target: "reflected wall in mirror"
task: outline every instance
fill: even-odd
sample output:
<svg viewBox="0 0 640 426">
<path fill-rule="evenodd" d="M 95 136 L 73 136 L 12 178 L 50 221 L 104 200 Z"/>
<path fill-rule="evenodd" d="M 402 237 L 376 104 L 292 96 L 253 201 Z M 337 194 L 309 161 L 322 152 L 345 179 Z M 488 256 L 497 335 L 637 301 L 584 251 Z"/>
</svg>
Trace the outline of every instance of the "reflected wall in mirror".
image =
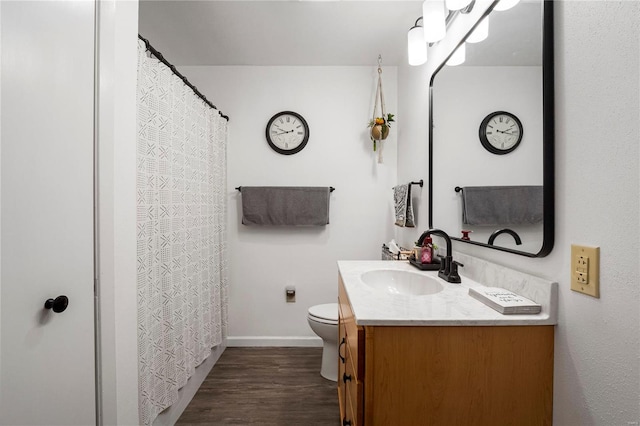
<svg viewBox="0 0 640 426">
<path fill-rule="evenodd" d="M 443 229 L 454 239 L 464 242 L 533 257 L 546 256 L 552 249 L 554 240 L 553 69 L 552 2 L 539 0 L 525 1 L 506 11 L 493 11 L 491 6 L 483 17 L 489 20 L 489 37 L 479 43 L 466 43 L 466 62 L 456 67 L 442 65 L 432 76 L 430 94 L 430 226 Z M 463 240 L 463 231 L 470 231 L 468 240 Z M 486 140 L 482 141 L 482 131 L 486 129 Z"/>
</svg>

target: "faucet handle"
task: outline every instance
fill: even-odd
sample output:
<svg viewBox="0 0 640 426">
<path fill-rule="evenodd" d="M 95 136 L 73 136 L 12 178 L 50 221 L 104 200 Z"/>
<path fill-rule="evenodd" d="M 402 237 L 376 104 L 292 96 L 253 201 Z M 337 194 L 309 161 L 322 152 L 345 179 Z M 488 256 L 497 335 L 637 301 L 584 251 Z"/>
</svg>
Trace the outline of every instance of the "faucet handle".
<svg viewBox="0 0 640 426">
<path fill-rule="evenodd" d="M 450 267 L 449 278 L 449 282 L 456 283 L 460 283 L 461 279 L 458 272 L 458 266 L 464 267 L 464 265 L 458 261 L 452 260 Z"/>
</svg>

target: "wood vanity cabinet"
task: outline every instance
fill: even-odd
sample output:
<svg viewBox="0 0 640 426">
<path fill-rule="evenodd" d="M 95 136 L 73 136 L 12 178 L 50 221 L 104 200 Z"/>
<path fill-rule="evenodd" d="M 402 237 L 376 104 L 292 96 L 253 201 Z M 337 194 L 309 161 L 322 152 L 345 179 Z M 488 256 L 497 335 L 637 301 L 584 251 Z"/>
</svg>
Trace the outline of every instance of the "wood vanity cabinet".
<svg viewBox="0 0 640 426">
<path fill-rule="evenodd" d="M 339 278 L 339 366 L 338 389 L 341 420 L 342 426 L 481 425 L 550 425 L 552 421 L 553 359 L 554 326 L 356 326 L 352 309 L 341 278 Z"/>
</svg>

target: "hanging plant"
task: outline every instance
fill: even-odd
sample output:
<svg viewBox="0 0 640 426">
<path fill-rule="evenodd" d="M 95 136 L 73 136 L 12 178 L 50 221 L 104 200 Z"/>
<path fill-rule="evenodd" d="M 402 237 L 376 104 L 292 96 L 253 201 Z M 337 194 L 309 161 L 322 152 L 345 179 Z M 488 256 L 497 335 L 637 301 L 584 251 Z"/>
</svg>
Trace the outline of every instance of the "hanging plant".
<svg viewBox="0 0 640 426">
<path fill-rule="evenodd" d="M 377 117 L 369 121 L 368 127 L 371 128 L 370 137 L 373 142 L 373 150 L 376 151 L 376 141 L 380 140 L 384 140 L 388 137 L 390 128 L 391 127 L 390 123 L 395 122 L 394 118 L 394 114 L 389 113 L 384 117 Z"/>
<path fill-rule="evenodd" d="M 378 151 L 378 164 L 383 162 L 382 155 L 382 150 L 383 146 L 382 141 L 388 137 L 391 127 L 390 123 L 394 122 L 394 115 L 386 113 L 382 83 L 382 70 L 381 66 L 382 58 L 380 54 L 378 57 L 378 79 L 373 110 L 372 118 L 369 122 L 370 134 L 370 138 L 373 143 L 373 151 Z M 380 146 L 378 150 L 378 141 Z"/>
</svg>

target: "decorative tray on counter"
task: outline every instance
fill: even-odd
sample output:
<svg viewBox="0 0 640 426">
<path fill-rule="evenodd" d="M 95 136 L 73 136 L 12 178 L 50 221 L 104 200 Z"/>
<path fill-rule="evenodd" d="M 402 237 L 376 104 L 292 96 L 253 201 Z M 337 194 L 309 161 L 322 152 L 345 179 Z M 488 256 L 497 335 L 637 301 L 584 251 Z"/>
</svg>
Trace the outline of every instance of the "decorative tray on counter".
<svg viewBox="0 0 640 426">
<path fill-rule="evenodd" d="M 440 263 L 439 259 L 433 259 L 432 263 L 424 264 L 417 261 L 416 260 L 413 256 L 409 258 L 409 263 L 415 267 L 421 270 L 439 270 L 440 268 Z"/>
</svg>

